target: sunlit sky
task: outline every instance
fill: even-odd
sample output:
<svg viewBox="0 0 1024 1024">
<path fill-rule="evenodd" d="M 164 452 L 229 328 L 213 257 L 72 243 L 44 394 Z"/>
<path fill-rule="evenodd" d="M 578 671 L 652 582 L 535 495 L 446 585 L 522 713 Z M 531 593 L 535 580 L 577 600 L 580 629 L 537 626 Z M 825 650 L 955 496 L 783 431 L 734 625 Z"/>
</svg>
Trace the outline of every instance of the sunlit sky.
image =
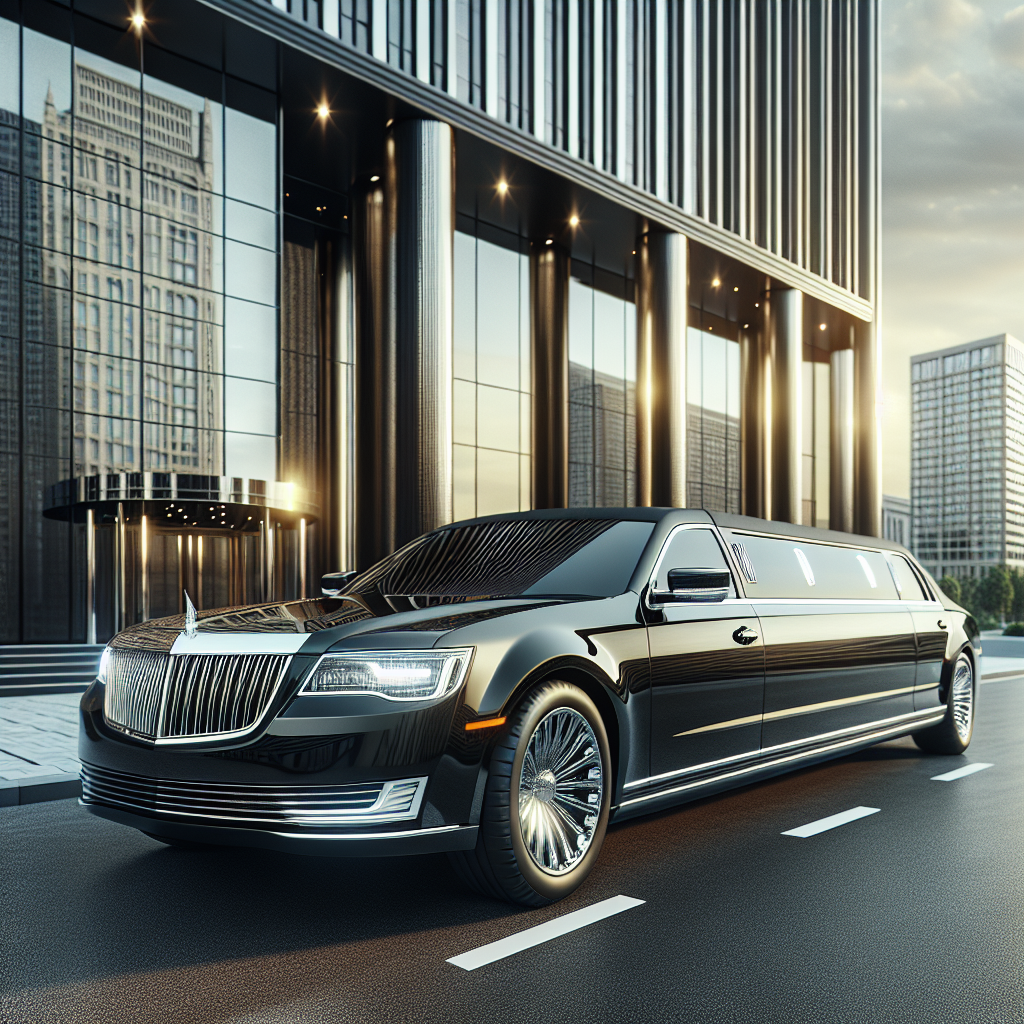
<svg viewBox="0 0 1024 1024">
<path fill-rule="evenodd" d="M 1004 332 L 1024 340 L 1024 5 L 1011 0 L 882 0 L 882 158 L 883 182 L 882 295 L 884 492 L 909 497 L 909 361 L 910 355 Z"/>
</svg>

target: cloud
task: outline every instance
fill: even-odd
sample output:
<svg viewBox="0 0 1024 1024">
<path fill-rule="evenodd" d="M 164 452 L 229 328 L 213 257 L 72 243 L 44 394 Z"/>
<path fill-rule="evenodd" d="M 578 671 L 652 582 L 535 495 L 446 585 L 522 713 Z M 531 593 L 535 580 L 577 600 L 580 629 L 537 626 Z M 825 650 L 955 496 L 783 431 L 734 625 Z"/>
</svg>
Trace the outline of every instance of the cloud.
<svg viewBox="0 0 1024 1024">
<path fill-rule="evenodd" d="M 1024 70 L 1024 4 L 1005 13 L 1000 21 L 993 27 L 991 39 L 992 49 L 998 59 L 1013 67 Z"/>
</svg>

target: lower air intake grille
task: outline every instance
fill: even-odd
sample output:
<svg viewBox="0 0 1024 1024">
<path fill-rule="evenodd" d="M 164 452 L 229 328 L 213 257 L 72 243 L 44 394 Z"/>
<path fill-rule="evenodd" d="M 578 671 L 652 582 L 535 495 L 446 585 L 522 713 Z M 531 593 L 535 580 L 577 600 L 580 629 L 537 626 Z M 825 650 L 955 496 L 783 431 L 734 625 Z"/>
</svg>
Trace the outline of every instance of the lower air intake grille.
<svg viewBox="0 0 1024 1024">
<path fill-rule="evenodd" d="M 105 675 L 105 719 L 113 726 L 138 736 L 154 739 L 178 739 L 242 733 L 256 725 L 268 707 L 290 663 L 290 655 L 257 654 L 251 655 L 173 655 L 153 652 L 115 649 L 110 652 Z"/>
<path fill-rule="evenodd" d="M 112 771 L 83 763 L 81 770 L 82 798 L 85 803 L 111 806 L 160 817 L 215 819 L 222 822 L 319 826 L 382 824 L 416 818 L 418 813 L 426 778 L 334 786 L 257 786 L 156 779 Z"/>
</svg>

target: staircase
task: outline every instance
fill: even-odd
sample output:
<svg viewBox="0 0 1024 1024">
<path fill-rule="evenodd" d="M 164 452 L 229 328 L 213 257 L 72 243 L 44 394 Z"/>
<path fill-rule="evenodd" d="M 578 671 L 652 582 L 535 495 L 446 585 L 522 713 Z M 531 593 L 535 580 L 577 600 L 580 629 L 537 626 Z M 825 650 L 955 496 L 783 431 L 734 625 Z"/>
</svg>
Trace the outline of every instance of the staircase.
<svg viewBox="0 0 1024 1024">
<path fill-rule="evenodd" d="M 71 693 L 83 691 L 96 678 L 103 645 L 74 644 L 51 644 L 47 645 L 14 645 L 0 646 L 0 696 L 21 696 L 44 693 Z"/>
</svg>

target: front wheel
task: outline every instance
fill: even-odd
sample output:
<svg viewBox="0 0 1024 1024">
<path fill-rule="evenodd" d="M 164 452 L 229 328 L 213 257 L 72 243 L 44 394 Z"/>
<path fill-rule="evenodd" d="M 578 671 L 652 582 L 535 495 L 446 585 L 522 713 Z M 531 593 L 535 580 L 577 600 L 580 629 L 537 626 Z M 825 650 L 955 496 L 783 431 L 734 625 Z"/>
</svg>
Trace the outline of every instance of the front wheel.
<svg viewBox="0 0 1024 1024">
<path fill-rule="evenodd" d="M 953 665 L 947 697 L 945 717 L 934 726 L 913 734 L 914 741 L 921 750 L 930 753 L 955 755 L 964 753 L 970 743 L 973 731 L 975 703 L 975 681 L 972 661 L 966 653 L 961 652 Z"/>
<path fill-rule="evenodd" d="M 611 763 L 607 733 L 597 708 L 584 691 L 566 682 L 550 681 L 532 690 L 509 720 L 507 731 L 497 740 L 490 762 L 477 845 L 473 851 L 450 855 L 456 870 L 474 890 L 525 906 L 543 906 L 569 895 L 584 881 L 596 861 L 605 834 L 610 807 Z"/>
</svg>

